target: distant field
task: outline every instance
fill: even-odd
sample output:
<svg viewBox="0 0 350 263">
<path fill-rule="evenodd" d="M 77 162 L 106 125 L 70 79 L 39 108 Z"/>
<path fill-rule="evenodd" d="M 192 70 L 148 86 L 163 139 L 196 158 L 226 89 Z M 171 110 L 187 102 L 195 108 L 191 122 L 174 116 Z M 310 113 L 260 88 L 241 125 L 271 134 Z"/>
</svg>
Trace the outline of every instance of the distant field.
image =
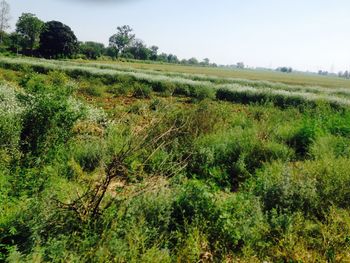
<svg viewBox="0 0 350 263">
<path fill-rule="evenodd" d="M 341 88 L 350 88 L 350 80 L 335 77 L 319 76 L 310 74 L 310 75 L 299 73 L 294 73 L 290 74 L 271 71 L 253 70 L 245 70 L 204 67 L 189 66 L 179 65 L 150 63 L 136 62 L 124 62 L 118 61 L 114 62 L 108 61 L 97 61 L 101 63 L 123 65 L 121 66 L 131 67 L 137 69 L 153 70 L 167 72 L 175 72 L 193 74 L 200 74 L 228 78 L 240 78 L 252 80 L 259 80 L 277 82 L 296 85 L 306 85 Z M 91 64 L 95 62 L 87 62 Z"/>
<path fill-rule="evenodd" d="M 335 106 L 350 106 L 350 91 L 349 86 L 340 86 L 336 82 L 342 82 L 349 84 L 348 80 L 298 74 L 285 74 L 273 72 L 251 71 L 242 70 L 238 71 L 211 68 L 170 65 L 131 63 L 124 63 L 73 61 L 65 61 L 23 58 L 0 58 L 0 67 L 17 70 L 31 68 L 35 71 L 43 73 L 55 70 L 63 71 L 75 79 L 83 76 L 87 76 L 104 79 L 104 83 L 117 83 L 126 85 L 130 82 L 136 82 L 147 85 L 154 91 L 165 91 L 170 94 L 197 97 L 207 96 L 221 100 L 242 103 L 263 103 L 270 102 L 277 106 L 285 107 L 303 104 L 314 104 L 322 101 L 326 101 Z M 238 78 L 217 76 L 222 73 L 241 73 Z M 250 74 L 260 80 L 253 80 L 245 75 Z M 287 84 L 288 80 L 294 77 L 294 83 Z M 163 71 L 157 70 L 153 67 L 163 67 Z M 185 72 L 185 70 L 196 70 L 199 72 Z"/>
</svg>

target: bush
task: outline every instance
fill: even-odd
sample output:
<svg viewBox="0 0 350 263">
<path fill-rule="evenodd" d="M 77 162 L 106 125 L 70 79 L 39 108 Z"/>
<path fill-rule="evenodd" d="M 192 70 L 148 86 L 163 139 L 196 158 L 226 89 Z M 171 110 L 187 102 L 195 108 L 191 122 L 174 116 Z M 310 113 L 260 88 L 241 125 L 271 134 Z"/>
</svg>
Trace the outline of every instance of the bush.
<svg viewBox="0 0 350 263">
<path fill-rule="evenodd" d="M 202 86 L 198 86 L 194 87 L 190 87 L 190 93 L 189 95 L 196 100 L 201 101 L 205 99 L 214 99 L 215 97 L 215 92 L 213 88 Z"/>
<path fill-rule="evenodd" d="M 116 96 L 125 96 L 132 92 L 132 87 L 129 86 L 125 84 L 116 84 L 108 88 L 107 91 L 108 92 Z"/>
<path fill-rule="evenodd" d="M 309 151 L 310 146 L 316 138 L 316 137 L 322 133 L 322 131 L 316 123 L 312 121 L 309 120 L 304 122 L 294 135 L 287 141 L 288 145 L 289 145 L 294 148 L 297 154 L 301 157 L 305 157 Z"/>
<path fill-rule="evenodd" d="M 22 128 L 22 124 L 21 115 L 24 109 L 24 108 L 21 104 L 17 98 L 17 95 L 13 87 L 7 84 L 3 83 L 0 86 L 0 159 L 1 157 L 0 166 L 1 169 L 1 163 L 5 164 L 10 162 L 11 158 L 14 157 L 15 152 L 19 150 L 20 139 L 20 135 Z"/>
<path fill-rule="evenodd" d="M 324 212 L 334 205 L 341 208 L 349 209 L 350 190 L 344 186 L 350 183 L 350 172 L 348 168 L 350 163 L 348 159 L 338 158 L 340 159 L 327 159 L 315 161 L 309 161 L 293 166 L 295 167 L 277 163 L 268 166 L 262 171 L 257 174 L 254 191 L 256 195 L 260 196 L 264 204 L 265 210 L 269 211 L 273 209 L 286 210 L 292 212 L 299 211 L 311 217 L 315 215 L 322 216 Z"/>
<path fill-rule="evenodd" d="M 317 137 L 309 147 L 309 153 L 311 157 L 317 160 L 323 159 L 328 157 L 333 158 L 347 157 L 348 159 L 350 156 L 350 140 L 347 138 L 331 135 L 325 135 L 323 136 Z"/>
<path fill-rule="evenodd" d="M 186 96 L 190 96 L 190 87 L 188 85 L 182 84 L 177 84 L 174 90 L 174 95 Z"/>
<path fill-rule="evenodd" d="M 223 132 L 202 137 L 195 142 L 193 159 L 190 166 L 190 171 L 200 178 L 204 178 L 215 182 L 222 187 L 229 187 L 234 190 L 239 183 L 250 177 L 257 169 L 262 167 L 267 162 L 271 162 L 274 160 L 280 160 L 287 161 L 293 156 L 293 152 L 286 146 L 273 142 L 260 142 L 253 132 L 240 129 L 236 129 L 228 132 Z"/>
<path fill-rule="evenodd" d="M 92 85 L 82 89 L 82 92 L 89 96 L 100 97 L 101 97 L 103 93 L 102 88 L 103 87 L 95 86 Z"/>
<path fill-rule="evenodd" d="M 70 146 L 70 152 L 72 153 L 72 157 L 76 160 L 83 169 L 84 170 L 90 172 L 94 171 L 96 168 L 100 166 L 104 156 L 104 152 L 103 141 L 102 141 L 98 139 L 94 139 L 96 140 L 89 140 L 91 141 L 84 140 L 84 142 L 80 141 L 73 142 Z"/>
<path fill-rule="evenodd" d="M 139 83 L 135 83 L 133 89 L 133 96 L 137 98 L 150 98 L 151 96 L 152 90 L 148 85 Z"/>
<path fill-rule="evenodd" d="M 152 83 L 152 87 L 153 91 L 163 93 L 173 94 L 174 91 L 176 86 L 174 83 L 165 81 L 159 81 Z"/>
<path fill-rule="evenodd" d="M 60 90 L 55 87 L 46 86 L 46 89 L 37 89 L 30 94 L 23 96 L 23 98 L 28 104 L 22 116 L 23 124 L 23 128 L 21 132 L 22 149 L 24 153 L 33 154 L 34 156 L 38 156 L 42 154 L 46 157 L 47 153 L 54 149 L 56 145 L 64 143 L 71 135 L 73 126 L 78 119 L 83 116 L 83 112 L 73 104 L 70 98 L 70 90 L 62 86 Z"/>
</svg>

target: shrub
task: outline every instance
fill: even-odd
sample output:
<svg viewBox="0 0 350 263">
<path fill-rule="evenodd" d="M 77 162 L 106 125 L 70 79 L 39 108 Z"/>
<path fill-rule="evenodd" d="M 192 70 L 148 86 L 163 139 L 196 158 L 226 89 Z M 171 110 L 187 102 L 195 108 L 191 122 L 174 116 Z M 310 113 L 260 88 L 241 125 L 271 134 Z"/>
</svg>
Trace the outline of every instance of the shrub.
<svg viewBox="0 0 350 263">
<path fill-rule="evenodd" d="M 157 81 L 153 83 L 152 82 L 152 87 L 153 91 L 157 92 L 166 93 L 172 94 L 174 92 L 176 85 L 174 83 L 166 81 Z"/>
<path fill-rule="evenodd" d="M 243 181 L 251 176 L 257 169 L 262 167 L 267 162 L 271 162 L 278 159 L 286 161 L 290 159 L 293 155 L 292 151 L 284 145 L 273 142 L 262 142 L 257 139 L 252 131 L 248 131 L 241 129 L 237 129 L 227 132 L 223 132 L 202 137 L 195 142 L 193 159 L 190 165 L 190 171 L 197 176 L 217 183 L 223 187 L 230 187 L 233 189 L 238 186 L 238 183 Z"/>
<path fill-rule="evenodd" d="M 58 90 L 47 85 L 45 89 L 36 91 L 31 94 L 24 96 L 23 99 L 27 101 L 28 105 L 22 116 L 23 120 L 23 128 L 21 132 L 22 150 L 26 153 L 30 153 L 36 156 L 47 153 L 54 149 L 57 144 L 64 143 L 70 137 L 73 125 L 83 114 L 81 109 L 74 107 L 77 105 L 72 105 L 69 95 L 69 91 L 62 89 Z"/>
<path fill-rule="evenodd" d="M 197 86 L 193 87 L 190 87 L 190 93 L 189 95 L 196 100 L 200 101 L 206 99 L 214 99 L 215 97 L 215 92 L 213 88 L 202 86 Z"/>
<path fill-rule="evenodd" d="M 301 157 L 305 157 L 309 150 L 310 145 L 311 145 L 318 135 L 320 135 L 322 131 L 319 127 L 317 123 L 316 123 L 309 120 L 304 122 L 294 135 L 287 141 L 288 145 L 289 145 L 294 148 L 297 154 Z"/>
<path fill-rule="evenodd" d="M 309 147 L 309 154 L 315 159 L 323 159 L 329 157 L 334 158 L 345 157 L 349 158 L 350 156 L 350 140 L 347 138 L 331 135 L 326 135 L 318 137 L 317 137 Z"/>
<path fill-rule="evenodd" d="M 21 115 L 24 109 L 24 108 L 18 100 L 17 95 L 13 87 L 7 84 L 3 83 L 0 86 L 0 159 L 1 157 L 0 166 L 1 170 L 1 163 L 5 164 L 10 162 L 13 156 L 19 149 L 20 140 L 20 136 L 22 125 Z"/>
<path fill-rule="evenodd" d="M 108 92 L 116 96 L 125 96 L 132 92 L 132 87 L 129 86 L 125 84 L 116 84 L 107 88 L 107 92 Z"/>
<path fill-rule="evenodd" d="M 66 74 L 62 72 L 58 71 L 50 71 L 47 76 L 49 81 L 55 86 L 60 87 L 64 86 L 68 84 L 68 78 Z"/>
<path fill-rule="evenodd" d="M 133 96 L 137 98 L 150 98 L 152 90 L 148 85 L 139 83 L 135 83 L 133 89 Z"/>
<path fill-rule="evenodd" d="M 257 174 L 254 191 L 256 195 L 261 196 L 265 209 L 268 211 L 275 208 L 281 211 L 287 210 L 291 212 L 296 211 L 302 212 L 306 215 L 312 216 L 316 215 L 320 216 L 332 206 L 335 205 L 341 208 L 349 208 L 350 190 L 346 186 L 350 181 L 349 160 L 341 158 L 335 159 L 328 159 L 313 161 L 309 161 L 293 166 L 295 167 L 277 163 L 268 166 L 262 171 Z"/>
<path fill-rule="evenodd" d="M 174 93 L 172 94 L 176 95 L 185 96 L 189 96 L 190 94 L 190 87 L 188 85 L 182 84 L 177 84 L 174 90 Z"/>
<path fill-rule="evenodd" d="M 89 96 L 100 97 L 101 97 L 103 93 L 102 91 L 102 87 L 90 85 L 91 86 L 89 86 L 85 88 L 81 89 L 83 93 L 84 93 Z"/>
<path fill-rule="evenodd" d="M 101 161 L 103 160 L 104 156 L 104 152 L 103 141 L 99 140 L 100 139 L 96 139 L 94 140 L 89 140 L 91 141 L 84 140 L 84 142 L 80 141 L 76 141 L 71 144 L 70 147 L 70 151 L 73 157 L 85 171 L 91 172 L 95 170 L 97 167 L 101 165 Z"/>
</svg>

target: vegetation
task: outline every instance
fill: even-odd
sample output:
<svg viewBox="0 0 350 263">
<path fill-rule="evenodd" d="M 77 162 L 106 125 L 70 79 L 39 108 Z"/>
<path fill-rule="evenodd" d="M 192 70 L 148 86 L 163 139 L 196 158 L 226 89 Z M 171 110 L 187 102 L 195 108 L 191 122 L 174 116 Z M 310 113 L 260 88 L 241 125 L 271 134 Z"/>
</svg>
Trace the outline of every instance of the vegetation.
<svg viewBox="0 0 350 263">
<path fill-rule="evenodd" d="M 34 49 L 39 47 L 39 38 L 44 25 L 44 23 L 33 14 L 29 13 L 25 13 L 21 15 L 21 16 L 18 20 L 17 24 L 16 25 L 16 34 L 17 32 L 20 39 L 19 42 L 21 44 L 23 51 L 24 55 L 25 54 L 27 53 L 32 55 L 34 50 Z"/>
<path fill-rule="evenodd" d="M 76 37 L 69 27 L 65 25 L 60 22 L 55 21 L 51 21 L 45 23 L 42 31 L 40 35 L 40 53 L 45 57 L 49 58 L 70 57 L 75 54 L 78 47 L 78 43 Z"/>
<path fill-rule="evenodd" d="M 348 125 L 350 118 L 345 88 L 339 96 L 331 87 L 296 86 L 269 82 L 228 79 L 177 73 L 168 74 L 107 64 L 89 65 L 71 62 L 1 58 L 0 113 L 0 212 L 0 258 L 9 262 L 235 262 L 345 262 L 350 260 L 350 214 L 349 199 L 350 131 Z M 342 103 L 334 103 L 330 96 L 343 99 Z"/>
<path fill-rule="evenodd" d="M 206 58 L 201 62 L 194 58 L 181 61 L 173 54 L 158 53 L 158 46 L 149 47 L 135 36 L 131 27 L 122 25 L 109 40 L 109 47 L 90 41 L 79 43 L 71 28 L 57 21 L 43 22 L 33 14 L 24 12 L 18 20 L 15 33 L 7 34 L 10 6 L 4 0 L 0 4 L 0 52 L 5 55 L 0 58 L 0 261 L 13 262 L 350 262 L 350 84 L 348 71 L 336 78 L 323 71 L 316 75 L 298 74 L 288 67 L 279 68 L 275 71 L 251 71 L 241 61 L 230 70 L 217 67 Z"/>
</svg>

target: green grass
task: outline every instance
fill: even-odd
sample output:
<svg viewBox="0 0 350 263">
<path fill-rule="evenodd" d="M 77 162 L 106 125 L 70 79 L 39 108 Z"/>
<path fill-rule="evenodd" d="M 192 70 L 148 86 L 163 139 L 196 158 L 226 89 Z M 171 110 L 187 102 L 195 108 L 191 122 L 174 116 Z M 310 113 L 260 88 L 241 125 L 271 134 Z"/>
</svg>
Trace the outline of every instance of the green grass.
<svg viewBox="0 0 350 263">
<path fill-rule="evenodd" d="M 240 84 L 200 78 L 189 75 L 133 71 L 128 68 L 119 69 L 65 62 L 30 59 L 0 60 L 2 81 L 0 91 L 0 261 L 17 262 L 195 262 L 236 262 L 346 262 L 350 260 L 350 192 L 348 188 L 350 181 L 350 128 L 350 110 L 345 102 L 337 108 L 331 98 L 347 100 L 348 94 L 334 95 L 332 87 L 300 86 L 240 80 Z"/>
</svg>

